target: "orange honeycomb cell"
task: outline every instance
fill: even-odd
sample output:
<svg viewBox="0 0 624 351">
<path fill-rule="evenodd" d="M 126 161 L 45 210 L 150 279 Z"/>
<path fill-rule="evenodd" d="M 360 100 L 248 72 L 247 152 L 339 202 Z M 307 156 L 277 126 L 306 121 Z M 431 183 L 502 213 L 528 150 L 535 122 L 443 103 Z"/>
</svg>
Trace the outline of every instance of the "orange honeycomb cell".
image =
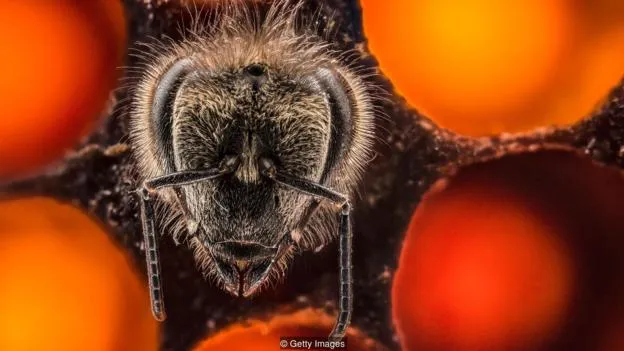
<svg viewBox="0 0 624 351">
<path fill-rule="evenodd" d="M 94 125 L 104 107 L 111 90 L 116 82 L 117 68 L 122 62 L 125 45 L 126 30 L 122 6 L 119 1 L 105 0 L 75 2 L 66 0 L 52 1 L 22 0 L 22 1 L 0 1 L 0 22 L 2 26 L 0 33 L 0 133 L 0 179 L 18 176 L 34 170 L 57 159 Z"/>
<path fill-rule="evenodd" d="M 610 350 L 621 342 L 622 308 L 624 285 L 618 282 L 623 270 L 621 249 L 624 239 L 618 234 L 624 231 L 621 212 L 624 196 L 624 188 L 620 172 L 593 164 L 590 160 L 563 152 L 541 152 L 536 154 L 509 156 L 499 160 L 467 167 L 426 195 L 415 212 L 406 234 L 392 288 L 392 312 L 404 350 L 453 351 L 486 351 L 551 349 L 552 343 L 582 344 L 583 349 Z"/>
<path fill-rule="evenodd" d="M 547 338 L 561 326 L 572 295 L 574 275 L 573 261 L 568 248 L 560 239 L 561 230 L 548 214 L 525 197 L 522 190 L 516 191 L 491 181 L 496 176 L 491 176 L 485 171 L 451 180 L 447 188 L 426 198 L 414 215 L 403 248 L 393 287 L 393 313 L 406 350 L 466 351 L 479 350 L 528 350 Z M 522 184 L 517 189 L 526 189 Z"/>
<path fill-rule="evenodd" d="M 591 112 L 624 75 L 624 3 L 618 0 L 584 1 L 562 0 L 534 0 L 512 1 L 477 0 L 411 0 L 389 1 L 363 0 L 364 29 L 372 52 L 379 61 L 381 69 L 390 78 L 398 92 L 404 96 L 410 104 L 440 125 L 462 134 L 477 136 L 506 132 L 519 132 L 551 124 L 564 125 L 577 121 Z"/>
<path fill-rule="evenodd" d="M 88 350 L 97 351 L 144 351 L 157 350 L 158 343 L 156 323 L 151 316 L 146 288 L 130 266 L 128 260 L 96 223 L 76 208 L 43 198 L 0 201 L 0 350 L 23 351 L 31 350 L 68 351 Z"/>
<path fill-rule="evenodd" d="M 475 185 L 459 189 L 452 189 L 426 202 L 417 215 L 410 230 L 410 238 L 405 245 L 394 287 L 394 312 L 405 337 L 409 350 L 425 349 L 430 350 L 499 350 L 511 348 L 525 339 L 540 339 L 558 326 L 566 306 L 570 285 L 570 262 L 560 244 L 550 239 L 551 229 L 533 212 L 504 193 L 483 186 Z"/>
<path fill-rule="evenodd" d="M 253 320 L 231 326 L 209 337 L 197 345 L 193 351 L 219 351 L 226 350 L 249 351 L 272 351 L 280 349 L 280 337 L 313 337 L 326 339 L 332 329 L 335 319 L 323 312 L 312 308 L 309 308 L 295 312 L 275 316 L 268 321 Z M 347 349 L 351 351 L 380 350 L 380 346 L 376 344 L 370 339 L 353 329 L 349 329 L 347 333 Z M 318 350 L 317 347 L 310 350 Z"/>
</svg>

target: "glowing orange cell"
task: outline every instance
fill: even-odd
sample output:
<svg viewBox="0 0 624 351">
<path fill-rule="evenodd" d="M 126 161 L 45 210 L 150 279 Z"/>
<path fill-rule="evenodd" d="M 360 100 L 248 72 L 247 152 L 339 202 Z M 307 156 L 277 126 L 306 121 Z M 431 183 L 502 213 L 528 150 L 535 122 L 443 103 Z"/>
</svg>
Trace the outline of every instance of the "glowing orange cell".
<svg viewBox="0 0 624 351">
<path fill-rule="evenodd" d="M 137 278 L 126 258 L 94 222 L 74 207 L 57 203 L 51 199 L 32 198 L 0 202 L 0 349 L 13 351 L 42 350 L 76 351 L 81 350 L 105 351 L 136 350 L 158 350 L 157 326 L 151 315 L 147 292 L 141 280 Z"/>
<path fill-rule="evenodd" d="M 326 338 L 334 325 L 335 319 L 323 312 L 309 308 L 288 314 L 278 315 L 267 321 L 252 320 L 244 323 L 233 325 L 208 338 L 195 347 L 193 351 L 219 351 L 226 350 L 249 351 L 272 351 L 280 349 L 280 338 L 285 336 L 298 337 L 313 337 Z M 354 329 L 350 329 L 347 334 L 348 342 L 348 350 L 359 351 L 380 349 L 378 345 Z"/>
<path fill-rule="evenodd" d="M 537 344 L 559 328 L 569 304 L 573 281 L 573 269 L 568 250 L 555 235 L 557 230 L 538 209 L 529 205 L 521 195 L 473 179 L 473 183 L 461 182 L 427 198 L 414 217 L 403 248 L 393 288 L 393 313 L 406 350 L 451 350 L 455 351 L 524 349 L 524 347 Z"/>
<path fill-rule="evenodd" d="M 278 335 L 270 334 L 260 325 L 248 326 L 246 327 L 237 325 L 224 332 L 216 335 L 195 348 L 196 351 L 240 350 L 243 351 L 249 350 L 266 351 L 272 351 L 279 347 L 280 339 Z"/>
<path fill-rule="evenodd" d="M 463 134 L 480 136 L 495 133 L 524 131 L 543 125 L 572 123 L 587 115 L 595 106 L 624 75 L 624 6 L 620 0 L 589 1 L 555 0 L 496 1 L 490 0 L 411 0 L 389 1 L 363 0 L 364 29 L 372 52 L 378 59 L 383 72 L 388 75 L 398 92 L 404 96 L 410 104 L 442 126 Z"/>
<path fill-rule="evenodd" d="M 0 1 L 0 22 L 2 26 L 0 33 L 0 135 L 0 178 L 14 177 L 32 171 L 60 157 L 65 150 L 74 145 L 97 120 L 116 81 L 117 67 L 121 62 L 125 45 L 125 24 L 120 1 L 104 0 L 76 2 L 66 0 L 52 1 L 22 0 L 24 1 Z"/>
</svg>

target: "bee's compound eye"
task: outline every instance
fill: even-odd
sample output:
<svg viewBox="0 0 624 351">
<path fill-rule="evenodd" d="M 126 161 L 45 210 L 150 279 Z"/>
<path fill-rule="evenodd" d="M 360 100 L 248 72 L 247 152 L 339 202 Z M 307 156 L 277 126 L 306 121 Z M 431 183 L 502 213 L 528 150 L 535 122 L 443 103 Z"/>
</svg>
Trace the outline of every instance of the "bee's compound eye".
<svg viewBox="0 0 624 351">
<path fill-rule="evenodd" d="M 245 72 L 251 76 L 255 77 L 259 77 L 264 75 L 266 72 L 266 67 L 261 64 L 256 63 L 248 65 L 245 69 Z"/>
</svg>

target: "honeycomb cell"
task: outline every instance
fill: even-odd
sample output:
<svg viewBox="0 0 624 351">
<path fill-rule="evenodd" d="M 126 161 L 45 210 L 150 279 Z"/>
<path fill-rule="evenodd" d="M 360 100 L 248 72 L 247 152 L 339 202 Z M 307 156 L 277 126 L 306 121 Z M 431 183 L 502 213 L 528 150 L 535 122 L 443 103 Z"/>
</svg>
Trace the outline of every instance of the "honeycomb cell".
<svg viewBox="0 0 624 351">
<path fill-rule="evenodd" d="M 76 208 L 45 198 L 25 198 L 0 201 L 0 349 L 15 351 L 37 350 L 64 351 L 82 350 L 105 351 L 135 350 L 142 351 L 157 350 L 157 326 L 150 313 L 147 291 L 124 255 L 97 224 Z"/>
<path fill-rule="evenodd" d="M 251 320 L 244 323 L 236 324 L 226 328 L 214 335 L 207 338 L 195 347 L 193 351 L 218 351 L 222 350 L 259 351 L 271 351 L 280 349 L 280 337 L 312 337 L 326 339 L 333 327 L 335 319 L 322 311 L 311 308 L 307 308 L 295 312 L 277 315 L 267 321 Z M 351 351 L 378 350 L 382 351 L 385 349 L 353 328 L 347 331 L 347 349 Z"/>
<path fill-rule="evenodd" d="M 621 305 L 624 290 L 621 284 L 611 283 L 624 273 L 619 251 L 623 240 L 614 234 L 624 232 L 624 228 L 618 219 L 624 193 L 621 175 L 617 172 L 592 165 L 590 161 L 561 153 L 546 153 L 534 155 L 511 156 L 502 160 L 470 167 L 449 180 L 447 185 L 428 194 L 412 219 L 402 251 L 393 287 L 393 315 L 406 350 L 552 350 L 560 342 L 585 345 L 583 349 L 597 349 L 601 341 L 593 336 L 597 330 L 609 329 L 618 312 L 604 305 Z"/>
<path fill-rule="evenodd" d="M 501 1 L 481 0 L 442 1 L 428 0 L 383 1 L 363 0 L 364 27 L 370 49 L 379 61 L 381 69 L 390 79 L 399 93 L 403 95 L 411 105 L 442 126 L 465 135 L 478 136 L 509 132 L 521 132 L 548 125 L 565 125 L 575 122 L 588 115 L 624 75 L 624 3 L 618 0 L 588 1 L 558 0 Z"/>
<path fill-rule="evenodd" d="M 31 0 L 0 2 L 0 22 L 2 26 L 0 33 L 0 134 L 0 179 L 17 177 L 35 171 L 59 158 L 95 125 L 115 84 L 125 49 L 125 23 L 121 2 L 108 0 L 74 2 L 65 0 L 52 2 Z"/>
</svg>

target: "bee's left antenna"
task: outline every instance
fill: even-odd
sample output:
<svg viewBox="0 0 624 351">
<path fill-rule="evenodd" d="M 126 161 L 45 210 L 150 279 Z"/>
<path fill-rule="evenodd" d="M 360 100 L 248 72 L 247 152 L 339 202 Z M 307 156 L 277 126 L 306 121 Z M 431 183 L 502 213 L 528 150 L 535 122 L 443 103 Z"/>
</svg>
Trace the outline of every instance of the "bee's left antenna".
<svg viewBox="0 0 624 351">
<path fill-rule="evenodd" d="M 145 181 L 142 186 L 137 192 L 140 197 L 140 202 L 143 234 L 144 238 L 146 261 L 152 312 L 156 320 L 161 321 L 165 320 L 166 316 L 163 299 L 162 285 L 158 247 L 158 242 L 156 237 L 154 208 L 153 203 L 156 191 L 161 188 L 175 186 L 189 185 L 195 183 L 211 180 L 234 171 L 239 163 L 238 158 L 234 157 L 230 157 L 223 160 L 219 168 L 203 170 L 193 170 L 177 172 Z"/>
<path fill-rule="evenodd" d="M 142 227 L 144 239 L 146 262 L 152 313 L 157 321 L 165 321 L 166 315 L 163 300 L 158 244 L 155 231 L 154 211 L 152 195 L 146 185 L 139 191 L 142 223 Z"/>
</svg>

